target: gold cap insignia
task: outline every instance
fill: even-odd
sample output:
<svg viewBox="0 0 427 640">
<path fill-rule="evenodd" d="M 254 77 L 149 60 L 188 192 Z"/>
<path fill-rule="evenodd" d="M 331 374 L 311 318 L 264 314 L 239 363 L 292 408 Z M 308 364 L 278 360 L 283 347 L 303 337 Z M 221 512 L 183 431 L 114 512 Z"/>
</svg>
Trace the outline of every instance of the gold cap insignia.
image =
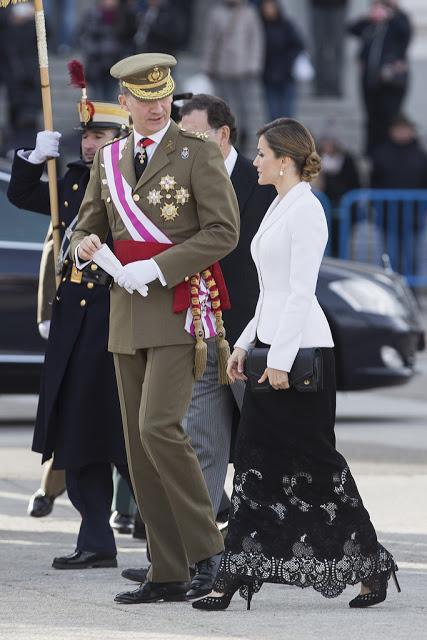
<svg viewBox="0 0 427 640">
<path fill-rule="evenodd" d="M 148 74 L 147 78 L 149 82 L 154 83 L 161 81 L 164 77 L 164 74 L 162 70 L 157 67 L 153 67 L 155 68 Z"/>
</svg>

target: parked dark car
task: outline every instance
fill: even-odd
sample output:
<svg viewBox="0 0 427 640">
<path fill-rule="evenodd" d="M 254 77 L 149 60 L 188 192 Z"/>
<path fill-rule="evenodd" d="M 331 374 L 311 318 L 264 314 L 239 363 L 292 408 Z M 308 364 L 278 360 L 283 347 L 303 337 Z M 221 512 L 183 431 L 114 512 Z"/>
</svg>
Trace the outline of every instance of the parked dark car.
<svg viewBox="0 0 427 640">
<path fill-rule="evenodd" d="M 417 303 L 408 287 L 399 275 L 359 263 L 345 262 L 330 258 L 323 260 L 317 290 L 318 298 L 329 320 L 336 346 L 337 384 L 339 390 L 352 390 L 403 384 L 413 376 L 416 353 L 424 348 L 424 336 Z M 0 393 L 37 393 L 45 343 L 37 332 L 36 317 L 38 273 L 43 240 L 47 232 L 48 217 L 19 210 L 9 203 L 6 197 L 9 174 L 5 171 L 0 174 Z"/>
</svg>

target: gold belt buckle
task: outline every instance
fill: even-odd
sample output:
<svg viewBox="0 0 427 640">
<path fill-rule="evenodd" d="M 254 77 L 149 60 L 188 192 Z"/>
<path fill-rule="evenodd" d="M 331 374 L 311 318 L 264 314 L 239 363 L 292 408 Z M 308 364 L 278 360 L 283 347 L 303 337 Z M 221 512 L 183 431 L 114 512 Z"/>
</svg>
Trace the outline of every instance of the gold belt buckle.
<svg viewBox="0 0 427 640">
<path fill-rule="evenodd" d="M 70 277 L 70 282 L 80 284 L 82 280 L 83 272 L 78 270 L 75 265 L 73 265 Z"/>
</svg>

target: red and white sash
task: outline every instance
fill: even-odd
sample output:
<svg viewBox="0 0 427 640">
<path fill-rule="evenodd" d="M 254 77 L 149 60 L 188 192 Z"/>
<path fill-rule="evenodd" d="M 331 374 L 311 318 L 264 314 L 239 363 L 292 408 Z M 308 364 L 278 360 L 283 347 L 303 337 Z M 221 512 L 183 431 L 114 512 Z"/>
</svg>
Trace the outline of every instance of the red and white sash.
<svg viewBox="0 0 427 640">
<path fill-rule="evenodd" d="M 127 138 L 122 138 L 103 148 L 103 156 L 107 181 L 112 201 L 126 228 L 133 240 L 143 242 L 154 242 L 173 245 L 172 241 L 145 215 L 133 198 L 133 192 L 132 188 L 120 172 L 119 163 Z M 216 335 L 215 317 L 212 310 L 209 292 L 203 279 L 200 279 L 199 297 L 202 313 L 202 321 L 206 338 L 212 337 Z M 185 330 L 194 336 L 195 332 L 191 308 L 188 308 L 185 323 Z"/>
</svg>

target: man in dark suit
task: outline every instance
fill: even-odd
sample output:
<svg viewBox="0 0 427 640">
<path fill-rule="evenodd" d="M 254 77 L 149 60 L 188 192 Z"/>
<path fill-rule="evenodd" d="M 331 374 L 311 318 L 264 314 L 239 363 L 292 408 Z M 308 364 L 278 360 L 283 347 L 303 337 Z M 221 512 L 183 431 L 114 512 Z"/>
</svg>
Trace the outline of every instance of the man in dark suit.
<svg viewBox="0 0 427 640">
<path fill-rule="evenodd" d="M 259 186 L 257 172 L 251 161 L 239 153 L 234 147 L 237 134 L 235 118 L 227 104 L 222 99 L 209 95 L 197 94 L 181 108 L 181 126 L 185 129 L 198 132 L 207 136 L 218 144 L 237 197 L 241 220 L 240 238 L 237 248 L 222 260 L 221 264 L 231 301 L 231 309 L 223 313 L 228 342 L 233 345 L 254 313 L 259 293 L 257 272 L 250 254 L 250 243 L 258 228 L 263 217 L 275 195 L 273 188 Z M 243 383 L 226 386 L 218 384 L 216 353 L 213 344 L 208 350 L 208 366 L 202 379 L 195 384 L 191 403 L 184 419 L 183 425 L 199 458 L 211 498 L 215 515 L 219 512 L 229 459 L 233 423 L 240 412 L 244 391 Z"/>
</svg>

